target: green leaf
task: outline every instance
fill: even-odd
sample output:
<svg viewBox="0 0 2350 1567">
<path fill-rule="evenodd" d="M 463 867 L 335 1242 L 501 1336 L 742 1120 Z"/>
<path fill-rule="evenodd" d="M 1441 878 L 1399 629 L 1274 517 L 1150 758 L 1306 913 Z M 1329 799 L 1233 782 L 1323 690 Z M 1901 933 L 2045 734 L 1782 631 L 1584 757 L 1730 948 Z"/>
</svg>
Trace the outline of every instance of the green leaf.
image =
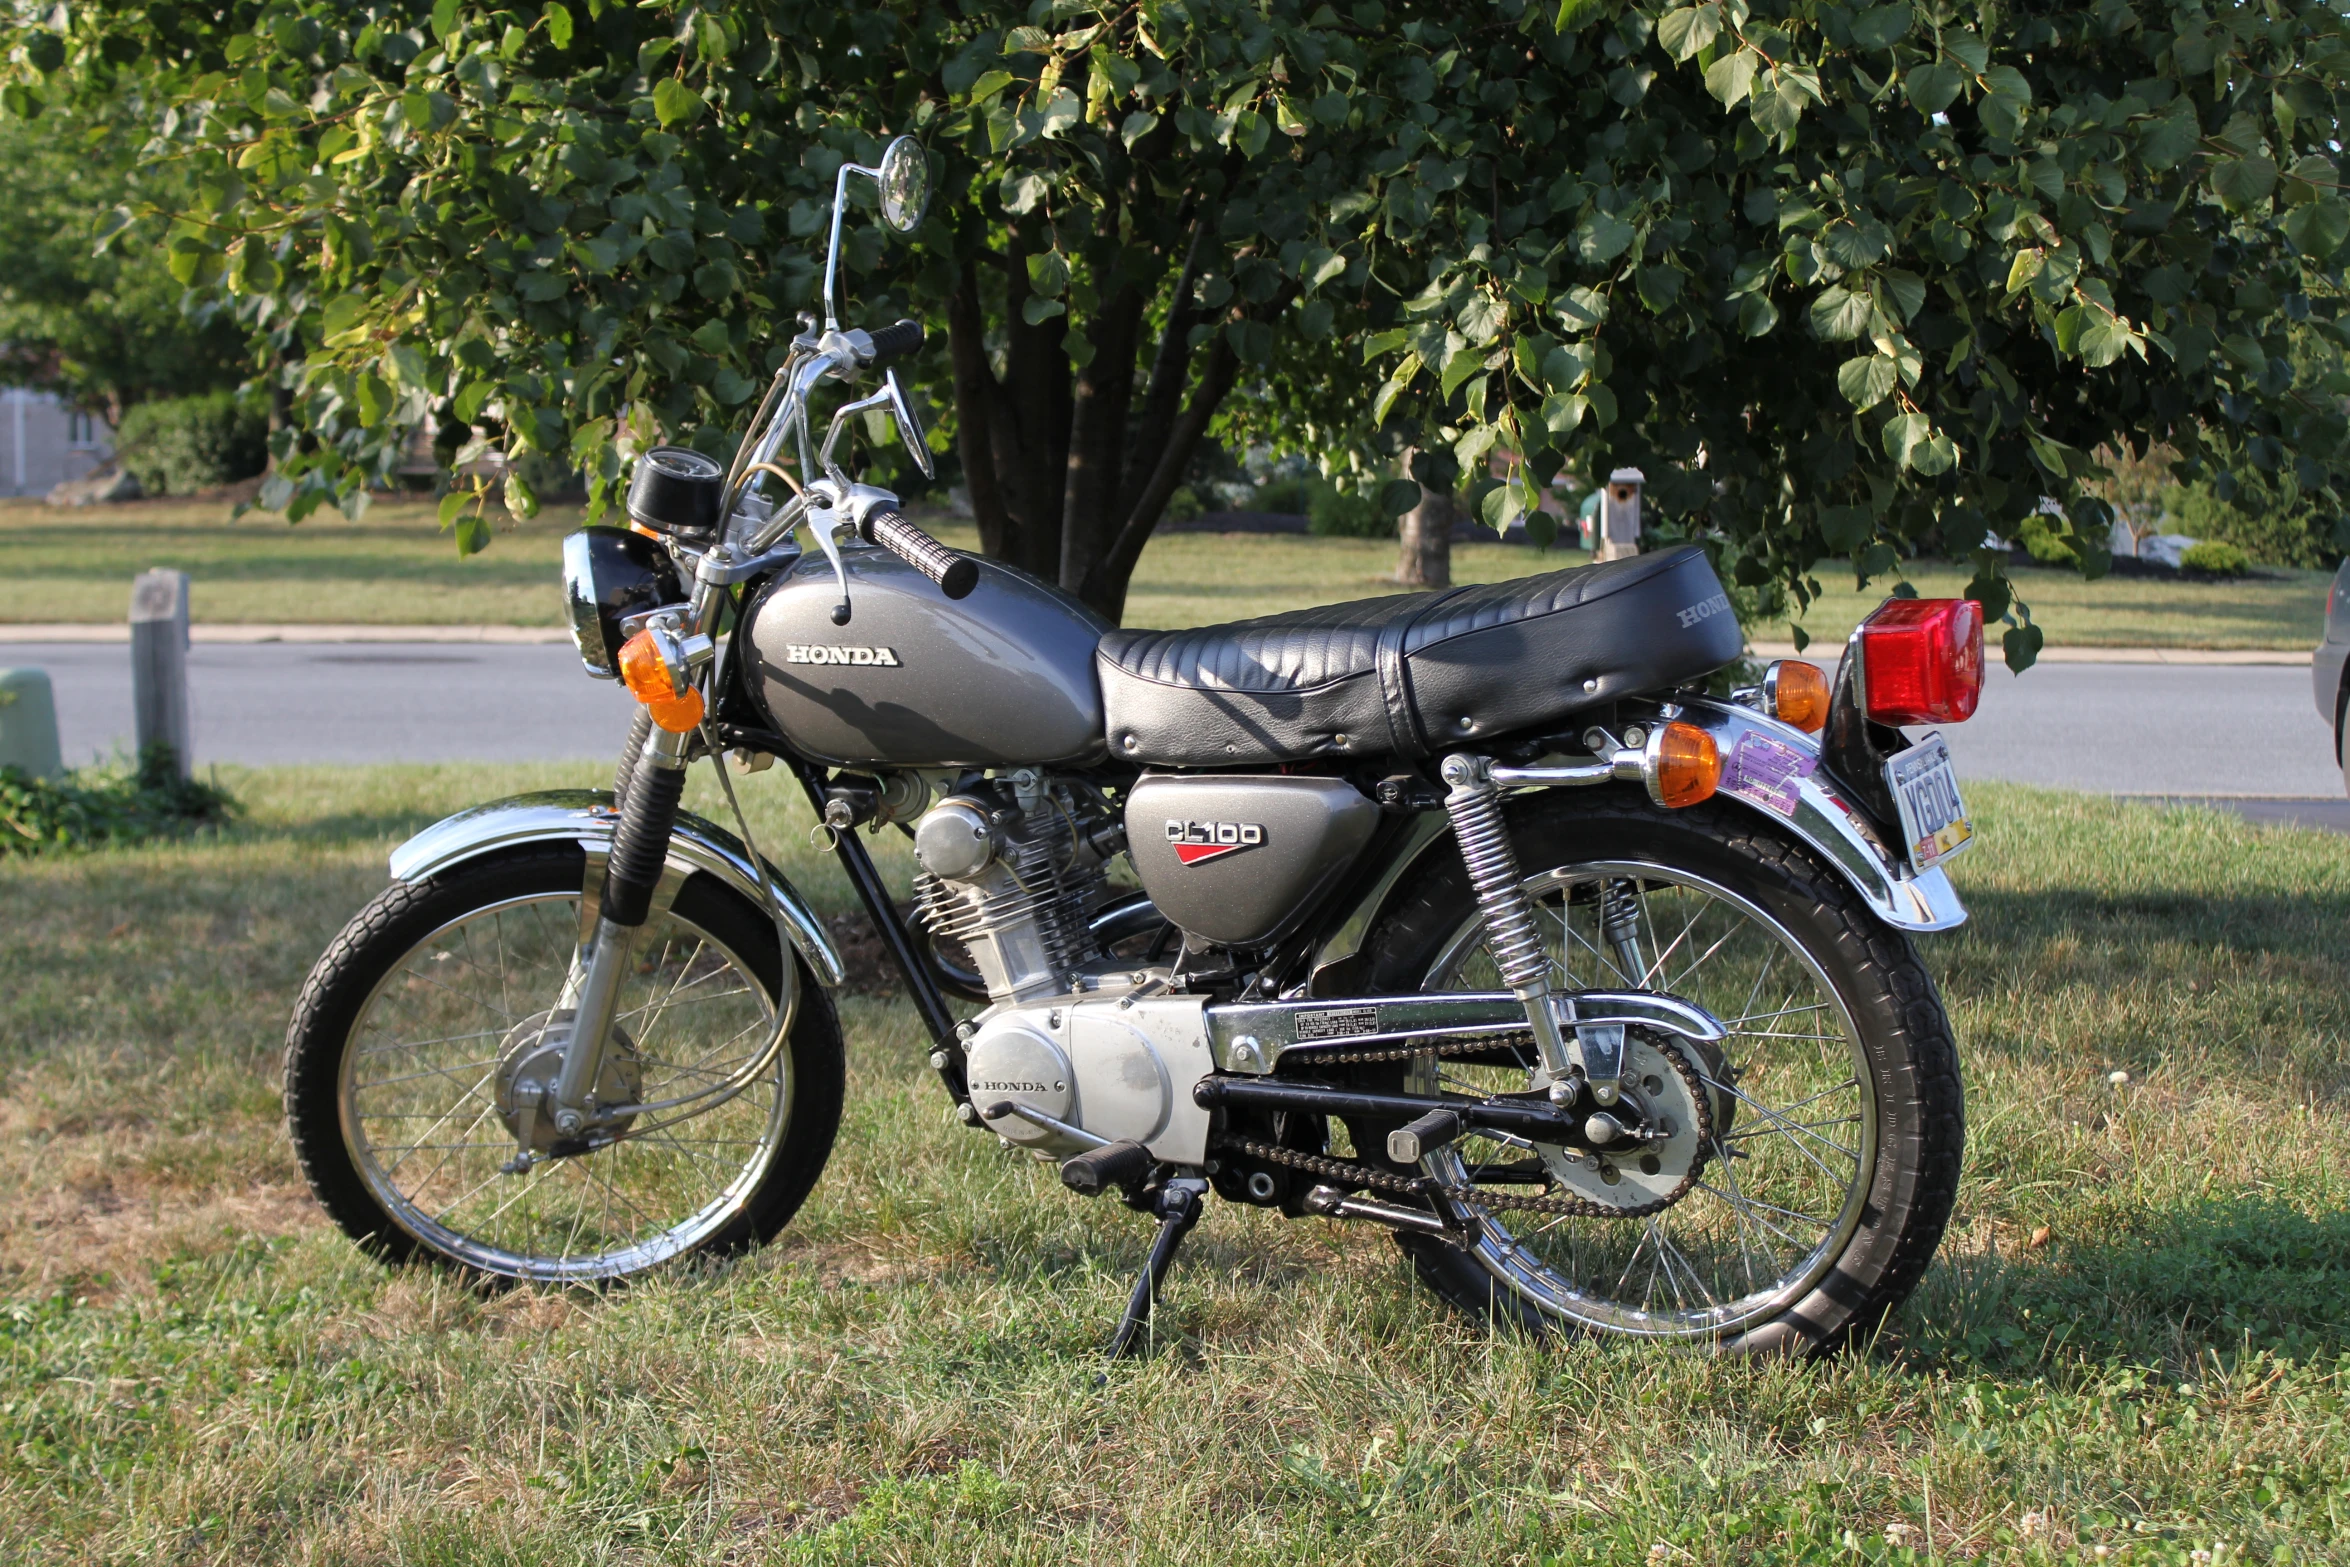
<svg viewBox="0 0 2350 1567">
<path fill-rule="evenodd" d="M 1070 270 L 1066 257 L 1056 249 L 1029 255 L 1026 259 L 1026 269 L 1031 288 L 1037 293 L 1049 298 L 1059 298 L 1065 292 L 1070 276 Z"/>
<path fill-rule="evenodd" d="M 1686 61 L 1714 41 L 1720 30 L 1720 14 L 1718 4 L 1705 4 L 1684 7 L 1667 13 L 1657 25 L 1657 38 L 1675 61 Z"/>
<path fill-rule="evenodd" d="M 2046 262 L 2045 252 L 2037 247 L 2017 252 L 2010 265 L 2005 284 L 2006 291 L 2011 294 L 2028 286 L 2043 270 Z"/>
<path fill-rule="evenodd" d="M 509 514 L 518 518 L 533 518 L 541 508 L 538 497 L 518 466 L 508 465 L 503 479 L 502 496 L 504 505 Z"/>
<path fill-rule="evenodd" d="M 473 491 L 453 488 L 441 498 L 438 507 L 438 523 L 441 530 L 446 531 L 455 523 L 459 516 L 476 498 Z"/>
<path fill-rule="evenodd" d="M 58 35 L 45 29 L 35 28 L 25 35 L 24 47 L 27 62 L 44 75 L 55 72 L 64 63 L 65 53 L 64 42 Z"/>
<path fill-rule="evenodd" d="M 1541 414 L 1545 428 L 1553 435 L 1564 437 L 1572 433 L 1581 423 L 1591 404 L 1585 396 L 1569 393 L 1559 393 L 1546 397 L 1542 405 Z"/>
<path fill-rule="evenodd" d="M 689 123 L 701 115 L 707 106 L 703 99 L 677 78 L 665 77 L 654 87 L 653 100 L 656 115 L 663 128 Z"/>
<path fill-rule="evenodd" d="M 1923 305 L 1926 295 L 1926 286 L 1923 280 L 1914 274 L 1905 270 L 1888 268 L 1878 271 L 1876 277 L 1901 320 L 1908 323 Z"/>
<path fill-rule="evenodd" d="M 1839 391 L 1860 411 L 1875 405 L 1891 394 L 1898 379 L 1898 370 L 1894 360 L 1886 355 L 1872 354 L 1848 359 L 1839 369 L 1837 379 Z"/>
<path fill-rule="evenodd" d="M 1613 261 L 1629 247 L 1637 234 L 1632 225 L 1608 213 L 1594 211 L 1577 226 L 1571 240 L 1577 254 L 1586 264 L 1597 266 Z"/>
<path fill-rule="evenodd" d="M 2264 153 L 2255 153 L 2244 157 L 2218 161 L 2212 168 L 2211 180 L 2213 188 L 2227 207 L 2241 213 L 2265 200 L 2275 188 L 2279 172 L 2276 163 Z"/>
<path fill-rule="evenodd" d="M 1959 95 L 1964 85 L 1964 79 L 1953 65 L 1938 61 L 1918 65 L 1910 70 L 1904 81 L 1905 91 L 1912 104 L 1922 114 L 1931 115 L 1947 110 Z"/>
<path fill-rule="evenodd" d="M 1924 476 L 1937 476 L 1950 470 L 1957 463 L 1958 453 L 1955 444 L 1946 433 L 1936 432 L 1929 440 L 1913 449 L 1910 455 L 1912 469 Z"/>
<path fill-rule="evenodd" d="M 1417 507 L 1421 503 L 1422 491 L 1417 481 L 1409 478 L 1395 478 L 1385 482 L 1379 490 L 1377 504 L 1381 514 L 1395 519 Z"/>
<path fill-rule="evenodd" d="M 1032 174 L 1006 174 L 999 186 L 999 197 L 1006 211 L 1016 215 L 1025 215 L 1044 199 L 1048 191 L 1048 183 L 1042 175 Z"/>
<path fill-rule="evenodd" d="M 2091 368 L 2101 368 L 2113 363 L 2134 347 L 2143 354 L 2142 341 L 2125 320 L 2112 312 L 2094 307 L 2087 307 L 2073 347 Z"/>
<path fill-rule="evenodd" d="M 1440 377 L 1440 395 L 1448 401 L 1462 384 L 1472 377 L 1484 373 L 1482 357 L 1472 353 L 1457 353 L 1444 367 Z"/>
<path fill-rule="evenodd" d="M 1910 466 L 1915 451 L 1931 438 L 1931 422 L 1924 414 L 1915 412 L 1897 416 L 1886 423 L 1881 434 L 1881 442 L 1886 455 L 1899 466 Z"/>
<path fill-rule="evenodd" d="M 1131 152 L 1137 143 L 1147 136 L 1159 124 L 1159 115 L 1138 111 L 1127 116 L 1120 129 L 1120 136 L 1126 148 Z"/>
<path fill-rule="evenodd" d="M 354 398 L 363 428 L 372 428 L 381 423 L 392 405 L 393 395 L 388 385 L 371 370 L 357 376 L 354 386 Z"/>
<path fill-rule="evenodd" d="M 1753 337 L 1765 336 L 1774 329 L 1780 318 L 1779 310 L 1766 294 L 1758 292 L 1746 295 L 1740 302 L 1739 329 L 1744 336 Z"/>
<path fill-rule="evenodd" d="M 525 301 L 533 303 L 546 303 L 559 298 L 569 291 L 569 278 L 562 273 L 546 269 L 534 269 L 523 274 L 515 290 Z"/>
<path fill-rule="evenodd" d="M 2297 206 L 2286 215 L 2282 227 L 2295 246 L 2315 261 L 2323 262 L 2332 257 L 2350 235 L 2350 205 L 2339 196 L 2328 194 L 2317 200 Z"/>
<path fill-rule="evenodd" d="M 1058 300 L 1032 294 L 1023 302 L 1022 315 L 1027 324 L 1033 326 L 1066 313 L 1066 306 Z"/>
<path fill-rule="evenodd" d="M 1871 305 L 1868 295 L 1850 291 L 1840 284 L 1824 290 L 1813 302 L 1809 311 L 1810 326 L 1816 335 L 1826 341 L 1843 341 L 1859 338 L 1868 327 Z"/>
<path fill-rule="evenodd" d="M 465 384 L 453 400 L 452 411 L 459 422 L 470 425 L 478 418 L 483 408 L 495 391 L 494 383 L 486 380 L 474 380 Z"/>
<path fill-rule="evenodd" d="M 746 401 L 760 389 L 758 382 L 729 366 L 721 367 L 710 383 L 711 394 L 721 406 L 733 407 Z"/>
<path fill-rule="evenodd" d="M 1912 8 L 1903 0 L 1858 13 L 1851 20 L 1852 37 L 1856 47 L 1878 51 L 1888 49 L 1908 33 L 1912 23 Z"/>
<path fill-rule="evenodd" d="M 1703 72 L 1706 89 L 1726 107 L 1734 107 L 1749 95 L 1760 56 L 1753 50 L 1742 48 L 1718 59 Z"/>
<path fill-rule="evenodd" d="M 456 519 L 454 530 L 455 543 L 461 557 L 478 554 L 488 547 L 492 537 L 492 529 L 481 508 L 475 507 Z M 475 498 L 469 493 L 460 493 L 460 499 L 469 501 Z"/>
<path fill-rule="evenodd" d="M 1653 313 L 1660 313 L 1669 307 L 1679 296 L 1685 275 L 1677 268 L 1666 265 L 1639 268 L 1636 279 L 1637 290 L 1644 305 Z"/>
<path fill-rule="evenodd" d="M 1867 545 L 1875 534 L 1874 515 L 1864 506 L 1821 507 L 1818 518 L 1823 541 L 1832 552 L 1842 555 L 1852 554 Z"/>
<path fill-rule="evenodd" d="M 568 7 L 550 0 L 543 9 L 542 18 L 550 41 L 558 50 L 569 49 L 574 33 L 574 22 Z"/>
<path fill-rule="evenodd" d="M 2002 636 L 2002 648 L 2005 663 L 2012 673 L 2021 674 L 2035 663 L 2045 641 L 2039 625 L 2028 623 L 2007 629 Z"/>
<path fill-rule="evenodd" d="M 692 276 L 697 293 L 714 302 L 723 301 L 733 292 L 737 284 L 737 271 L 730 262 L 723 260 L 712 260 L 697 268 Z"/>
</svg>

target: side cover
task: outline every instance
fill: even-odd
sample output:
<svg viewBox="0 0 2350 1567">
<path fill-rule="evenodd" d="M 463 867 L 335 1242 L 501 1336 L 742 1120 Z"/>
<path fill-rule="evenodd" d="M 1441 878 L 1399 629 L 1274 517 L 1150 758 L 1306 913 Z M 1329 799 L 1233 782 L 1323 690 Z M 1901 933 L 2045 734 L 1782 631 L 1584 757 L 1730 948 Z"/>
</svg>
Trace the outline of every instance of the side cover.
<svg viewBox="0 0 2350 1567">
<path fill-rule="evenodd" d="M 1129 793 L 1125 812 L 1129 853 L 1141 882 L 1161 915 L 1185 931 L 1221 944 L 1249 947 L 1279 938 L 1299 920 L 1359 856 L 1377 824 L 1380 808 L 1344 780 L 1303 776 L 1146 776 Z"/>
<path fill-rule="evenodd" d="M 443 819 L 400 844 L 389 858 L 393 879 L 411 882 L 489 852 L 534 842 L 575 841 L 592 854 L 608 853 L 618 819 L 609 791 L 559 790 L 521 795 L 479 805 Z M 680 812 L 667 853 L 671 865 L 712 875 L 760 907 L 766 905 L 749 852 L 735 836 L 693 813 Z M 846 975 L 842 960 L 827 931 L 803 897 L 769 863 L 765 873 L 781 907 L 783 931 L 821 983 L 837 987 Z"/>
<path fill-rule="evenodd" d="M 873 768 L 1071 764 L 1097 760 L 1106 748 L 1094 651 L 1107 623 L 1060 591 L 1000 562 L 980 558 L 978 586 L 963 600 L 948 600 L 930 580 L 885 550 L 843 546 L 853 617 L 844 627 L 831 620 L 841 594 L 829 562 L 813 553 L 758 594 L 737 635 L 750 688 L 773 727 L 807 755 L 836 766 Z"/>
</svg>

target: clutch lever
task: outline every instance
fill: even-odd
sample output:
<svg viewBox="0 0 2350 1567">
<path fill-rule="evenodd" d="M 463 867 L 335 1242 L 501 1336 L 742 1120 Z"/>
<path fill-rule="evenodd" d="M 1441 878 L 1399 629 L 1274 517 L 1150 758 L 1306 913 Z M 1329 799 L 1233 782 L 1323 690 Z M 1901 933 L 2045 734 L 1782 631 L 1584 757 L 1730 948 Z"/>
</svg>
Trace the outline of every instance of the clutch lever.
<svg viewBox="0 0 2350 1567">
<path fill-rule="evenodd" d="M 835 504 L 837 498 L 831 481 L 821 481 L 809 489 L 807 519 L 816 541 L 833 568 L 842 596 L 829 614 L 834 626 L 848 626 L 852 617 L 852 609 L 844 564 L 836 536 L 839 527 L 852 521 L 848 508 Z"/>
</svg>

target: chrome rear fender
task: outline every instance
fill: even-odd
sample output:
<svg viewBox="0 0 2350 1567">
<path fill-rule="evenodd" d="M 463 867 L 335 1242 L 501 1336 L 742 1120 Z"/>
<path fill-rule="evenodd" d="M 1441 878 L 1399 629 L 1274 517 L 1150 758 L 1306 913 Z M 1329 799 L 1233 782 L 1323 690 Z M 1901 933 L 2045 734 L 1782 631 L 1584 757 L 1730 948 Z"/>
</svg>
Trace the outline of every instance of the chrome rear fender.
<svg viewBox="0 0 2350 1567">
<path fill-rule="evenodd" d="M 1820 747 L 1812 736 L 1743 707 L 1709 698 L 1685 702 L 1680 717 L 1710 732 L 1719 750 L 1725 774 L 1721 796 L 1767 816 L 1837 869 L 1889 927 L 1923 934 L 1955 928 L 1968 916 L 1945 872 L 1939 866 L 1917 876 L 1860 806 L 1820 766 Z M 1311 969 L 1318 972 L 1353 958 L 1414 865 L 1450 838 L 1442 811 L 1424 812 L 1377 883 L 1344 914 L 1316 952 Z M 1733 765 L 1742 742 L 1757 747 L 1780 746 L 1794 753 L 1796 762 L 1784 784 L 1772 789 Z"/>
<path fill-rule="evenodd" d="M 618 819 L 610 791 L 558 790 L 520 795 L 472 807 L 441 820 L 400 844 L 390 855 L 390 872 L 396 881 L 416 881 L 487 854 L 531 843 L 576 842 L 595 864 L 608 854 Z M 667 849 L 668 868 L 681 873 L 706 872 L 760 908 L 767 906 L 753 860 L 740 839 L 706 819 L 680 811 Z M 821 984 L 836 988 L 846 975 L 839 952 L 808 902 L 768 863 L 764 870 L 781 912 L 780 927 Z"/>
</svg>

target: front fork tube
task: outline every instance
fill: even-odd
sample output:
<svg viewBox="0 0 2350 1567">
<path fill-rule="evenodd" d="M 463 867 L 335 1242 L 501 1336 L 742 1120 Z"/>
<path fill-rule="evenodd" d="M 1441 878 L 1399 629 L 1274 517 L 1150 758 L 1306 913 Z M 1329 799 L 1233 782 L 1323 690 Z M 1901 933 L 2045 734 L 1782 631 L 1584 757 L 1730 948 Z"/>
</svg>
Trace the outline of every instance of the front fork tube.
<svg viewBox="0 0 2350 1567">
<path fill-rule="evenodd" d="M 599 896 L 596 924 L 572 989 L 573 1027 L 553 1096 L 556 1131 L 567 1137 L 578 1134 L 588 1122 L 621 987 L 639 930 L 645 924 L 666 865 L 667 851 L 683 788 L 689 733 L 674 733 L 647 725 L 647 738 L 622 763 L 626 785 Z"/>
<path fill-rule="evenodd" d="M 1622 1025 L 1576 1025 L 1574 999 L 1556 994 L 1551 979 L 1551 960 L 1506 829 L 1490 759 L 1458 752 L 1445 758 L 1440 769 L 1448 788 L 1444 804 L 1486 928 L 1490 952 L 1504 982 L 1523 1005 L 1554 1099 L 1572 1100 L 1579 1082 L 1588 1081 L 1594 1100 L 1612 1105 L 1619 1096 L 1623 1051 Z"/>
</svg>

